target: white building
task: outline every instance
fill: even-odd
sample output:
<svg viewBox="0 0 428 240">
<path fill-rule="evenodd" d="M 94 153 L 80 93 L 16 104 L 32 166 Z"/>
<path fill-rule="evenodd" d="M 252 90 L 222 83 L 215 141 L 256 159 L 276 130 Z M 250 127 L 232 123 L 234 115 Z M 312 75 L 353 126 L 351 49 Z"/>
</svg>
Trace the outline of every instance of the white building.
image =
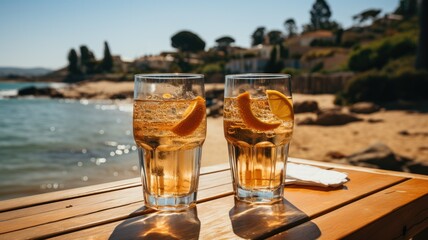
<svg viewBox="0 0 428 240">
<path fill-rule="evenodd" d="M 272 46 L 263 45 L 259 45 L 249 49 L 244 49 L 235 54 L 237 58 L 229 60 L 225 67 L 227 73 L 244 73 L 253 72 L 251 73 L 263 72 L 268 61 L 270 57 L 271 49 L 272 51 Z"/>
<path fill-rule="evenodd" d="M 169 55 L 162 56 L 164 55 L 146 56 L 142 57 L 135 60 L 135 66 L 138 68 L 143 69 L 147 68 L 152 69 L 169 71 L 170 67 L 174 60 L 174 59 L 175 58 L 168 54 Z"/>
</svg>

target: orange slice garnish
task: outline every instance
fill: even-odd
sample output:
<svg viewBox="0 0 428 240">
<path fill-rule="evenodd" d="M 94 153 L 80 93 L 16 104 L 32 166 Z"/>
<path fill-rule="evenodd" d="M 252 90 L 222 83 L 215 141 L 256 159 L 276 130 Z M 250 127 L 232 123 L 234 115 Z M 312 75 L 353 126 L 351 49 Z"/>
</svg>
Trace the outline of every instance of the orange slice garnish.
<svg viewBox="0 0 428 240">
<path fill-rule="evenodd" d="M 275 90 L 266 90 L 266 93 L 268 98 L 269 106 L 273 114 L 277 117 L 282 120 L 288 121 L 292 121 L 294 119 L 293 106 L 291 99 L 289 98 L 285 95 Z"/>
<path fill-rule="evenodd" d="M 191 104 L 186 110 L 183 115 L 183 116 L 182 120 L 173 126 L 171 129 L 172 132 L 180 136 L 185 136 L 190 134 L 196 130 L 203 120 L 206 114 L 206 110 L 205 101 L 202 97 L 198 96 L 193 100 Z"/>
<path fill-rule="evenodd" d="M 250 128 L 261 131 L 267 131 L 272 130 L 276 128 L 280 125 L 280 122 L 268 123 L 262 121 L 255 117 L 254 114 L 251 109 L 251 101 L 249 92 L 244 92 L 237 96 L 237 106 L 241 117 L 245 125 Z"/>
</svg>

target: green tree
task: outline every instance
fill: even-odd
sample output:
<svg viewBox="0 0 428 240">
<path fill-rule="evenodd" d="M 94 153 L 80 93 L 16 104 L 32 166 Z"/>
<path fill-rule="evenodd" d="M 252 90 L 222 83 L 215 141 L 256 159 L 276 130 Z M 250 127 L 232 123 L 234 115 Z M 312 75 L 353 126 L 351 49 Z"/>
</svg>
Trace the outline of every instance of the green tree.
<svg viewBox="0 0 428 240">
<path fill-rule="evenodd" d="M 287 59 L 289 56 L 289 52 L 288 47 L 287 49 L 284 45 L 284 43 L 280 43 L 282 44 L 279 44 L 279 48 L 280 58 L 283 59 Z"/>
<path fill-rule="evenodd" d="M 173 65 L 175 65 L 174 68 L 175 68 L 181 72 L 191 72 L 192 70 L 192 66 L 186 58 L 187 58 L 187 55 L 188 54 L 179 52 L 174 57 L 174 61 Z"/>
<path fill-rule="evenodd" d="M 205 47 L 205 42 L 197 35 L 196 34 L 189 31 L 180 31 L 171 37 L 171 46 L 175 48 L 182 52 L 196 52 L 203 51 Z"/>
<path fill-rule="evenodd" d="M 273 46 L 272 50 L 270 54 L 270 57 L 267 63 L 265 68 L 265 72 L 273 73 L 277 73 L 280 72 L 283 67 L 283 63 L 280 59 L 280 57 L 278 53 L 278 46 Z"/>
<path fill-rule="evenodd" d="M 111 72 L 113 68 L 113 58 L 110 52 L 109 46 L 106 40 L 104 43 L 104 55 L 101 63 L 101 67 L 102 71 L 107 72 Z"/>
<path fill-rule="evenodd" d="M 335 21 L 331 21 L 330 18 L 332 14 L 331 10 L 330 10 L 329 6 L 325 0 L 316 0 L 316 2 L 314 3 L 310 12 L 310 17 L 311 22 L 312 23 L 303 25 L 303 32 L 307 32 L 319 30 L 328 30 L 335 31 L 341 28 L 340 24 Z"/>
<path fill-rule="evenodd" d="M 417 15 L 418 11 L 418 1 L 416 0 L 400 0 L 399 6 L 398 7 L 395 11 L 396 14 L 398 14 L 402 15 L 407 18 L 410 17 Z M 420 1 L 422 2 L 426 1 L 424 0 Z"/>
<path fill-rule="evenodd" d="M 226 57 L 228 54 L 230 45 L 235 42 L 235 41 L 236 40 L 229 36 L 224 36 L 215 40 L 217 44 L 218 49 L 226 54 Z"/>
<path fill-rule="evenodd" d="M 416 43 L 416 39 L 412 36 L 406 35 L 395 35 L 397 36 L 390 37 L 380 40 L 371 43 L 360 48 L 354 50 L 350 55 L 348 62 L 348 66 L 350 70 L 355 71 L 365 71 L 376 68 L 380 69 L 386 65 L 388 61 L 399 58 L 405 56 L 414 55 L 417 47 Z"/>
<path fill-rule="evenodd" d="M 84 45 L 80 46 L 80 59 L 81 71 L 86 74 L 90 74 L 95 73 L 96 64 L 96 60 L 94 55 L 92 51 L 90 51 L 88 47 Z"/>
<path fill-rule="evenodd" d="M 353 20 L 358 21 L 359 24 L 361 24 L 367 21 L 368 20 L 372 20 L 372 21 L 376 19 L 381 12 L 383 10 L 379 9 L 369 9 L 365 10 L 360 13 L 353 16 Z"/>
<path fill-rule="evenodd" d="M 201 72 L 206 75 L 211 75 L 217 73 L 222 73 L 223 71 L 223 69 L 222 64 L 218 63 L 209 63 L 211 64 L 207 64 L 202 68 Z"/>
<path fill-rule="evenodd" d="M 342 28 L 338 28 L 335 32 L 335 45 L 337 45 L 337 46 L 341 44 L 342 43 L 342 39 L 344 31 Z"/>
<path fill-rule="evenodd" d="M 78 58 L 77 52 L 73 49 L 72 48 L 69 52 L 68 57 L 69 65 L 68 63 L 68 68 L 69 74 L 73 75 L 74 74 L 79 74 L 80 72 L 80 70 L 78 64 L 79 59 Z"/>
<path fill-rule="evenodd" d="M 265 27 L 258 27 L 254 32 L 251 37 L 252 41 L 251 45 L 254 46 L 265 43 L 264 42 L 265 32 Z"/>
<path fill-rule="evenodd" d="M 314 30 L 322 29 L 326 29 L 329 24 L 332 13 L 329 6 L 325 0 L 316 0 L 312 7 L 312 8 L 310 12 L 310 18 L 311 24 Z"/>
<path fill-rule="evenodd" d="M 221 37 L 215 40 L 218 45 L 220 48 L 224 47 L 228 47 L 233 43 L 235 42 L 235 39 L 231 38 L 233 37 L 228 36 L 224 36 L 222 37 Z"/>
<path fill-rule="evenodd" d="M 297 33 L 297 26 L 294 19 L 292 18 L 287 19 L 284 23 L 284 26 L 288 34 L 288 37 L 291 37 L 296 35 Z"/>
<path fill-rule="evenodd" d="M 284 39 L 282 35 L 282 32 L 280 31 L 275 30 L 271 31 L 267 34 L 269 41 L 270 44 L 273 45 L 280 44 L 283 40 Z"/>
</svg>

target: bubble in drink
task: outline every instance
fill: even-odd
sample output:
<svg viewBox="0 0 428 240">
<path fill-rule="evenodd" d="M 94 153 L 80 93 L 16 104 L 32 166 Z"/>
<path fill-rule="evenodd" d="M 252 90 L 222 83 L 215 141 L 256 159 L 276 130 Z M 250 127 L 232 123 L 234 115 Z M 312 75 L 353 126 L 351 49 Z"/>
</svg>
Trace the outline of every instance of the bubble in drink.
<svg viewBox="0 0 428 240">
<path fill-rule="evenodd" d="M 234 173 L 235 187 L 249 191 L 259 191 L 270 190 L 279 188 L 285 179 L 284 169 L 286 160 L 288 155 L 288 145 L 291 139 L 293 128 L 293 118 L 283 119 L 278 118 L 270 109 L 269 102 L 267 98 L 250 99 L 251 113 L 253 115 L 264 124 L 270 126 L 277 127 L 271 130 L 261 130 L 250 127 L 245 122 L 240 111 L 243 111 L 237 102 L 237 98 L 225 98 L 225 105 L 228 109 L 224 111 L 224 120 L 225 136 L 228 142 L 231 163 L 235 169 Z M 253 126 L 257 127 L 258 122 L 254 123 L 249 123 Z M 260 128 L 266 128 L 263 124 Z M 252 121 L 251 119 L 246 121 Z"/>
<path fill-rule="evenodd" d="M 205 113 L 200 122 L 190 134 L 183 136 L 178 135 L 172 131 L 175 125 L 182 120 L 186 110 L 193 104 L 195 100 L 134 100 L 134 115 L 133 120 L 134 138 L 137 144 L 139 150 L 142 172 L 149 173 L 142 177 L 142 181 L 148 183 L 142 185 L 148 188 L 143 190 L 145 194 L 163 198 L 184 196 L 196 192 L 197 184 L 195 180 L 199 171 L 201 148 L 205 138 L 206 126 Z"/>
</svg>

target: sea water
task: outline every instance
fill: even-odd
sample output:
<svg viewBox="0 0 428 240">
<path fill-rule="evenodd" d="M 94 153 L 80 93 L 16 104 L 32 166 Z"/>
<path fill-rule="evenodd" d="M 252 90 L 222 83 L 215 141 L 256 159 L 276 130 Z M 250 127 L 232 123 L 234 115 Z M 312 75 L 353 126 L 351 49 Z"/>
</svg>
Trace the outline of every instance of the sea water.
<svg viewBox="0 0 428 240">
<path fill-rule="evenodd" d="M 0 99 L 0 199 L 5 199 L 95 184 L 139 176 L 138 157 L 132 134 L 132 103 L 123 102 L 76 100 L 67 100 L 31 98 L 4 98 Z M 0 92 L 9 91 L 15 91 L 19 84 L 12 88 L 0 82 Z"/>
</svg>

